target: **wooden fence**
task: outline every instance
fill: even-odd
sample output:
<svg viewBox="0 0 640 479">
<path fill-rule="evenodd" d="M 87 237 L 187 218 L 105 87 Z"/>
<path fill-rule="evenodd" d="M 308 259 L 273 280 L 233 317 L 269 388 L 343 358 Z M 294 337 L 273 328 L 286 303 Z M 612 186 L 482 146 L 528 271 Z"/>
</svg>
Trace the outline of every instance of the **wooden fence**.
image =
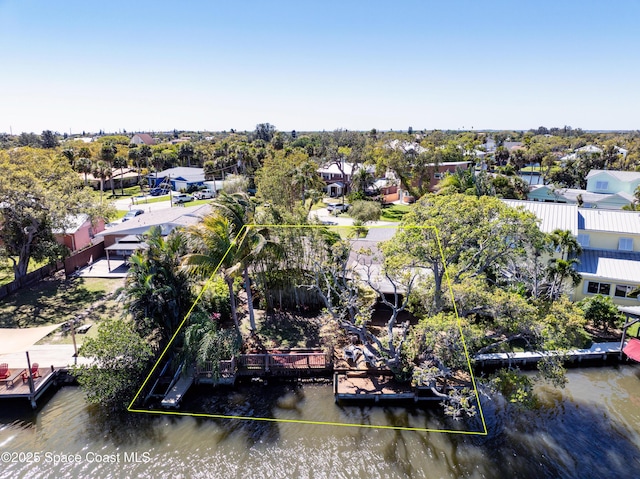
<svg viewBox="0 0 640 479">
<path fill-rule="evenodd" d="M 28 274 L 22 278 L 13 281 L 0 287 L 0 299 L 4 298 L 10 294 L 24 287 L 31 286 L 44 278 L 62 269 L 63 265 L 62 263 L 46 265 Z"/>
<path fill-rule="evenodd" d="M 84 249 L 65 259 L 64 263 L 65 275 L 68 277 L 77 271 L 78 269 L 88 265 L 91 260 L 95 261 L 105 255 L 105 250 L 104 241 L 101 242 Z"/>
<path fill-rule="evenodd" d="M 96 260 L 105 255 L 104 242 L 101 242 L 92 246 L 80 251 L 64 260 L 64 262 L 59 262 L 55 264 L 46 265 L 28 274 L 24 277 L 6 284 L 0 287 L 0 300 L 11 294 L 22 288 L 30 286 L 38 282 L 56 272 L 64 268 L 67 278 L 81 267 L 86 266 L 91 259 Z"/>
</svg>

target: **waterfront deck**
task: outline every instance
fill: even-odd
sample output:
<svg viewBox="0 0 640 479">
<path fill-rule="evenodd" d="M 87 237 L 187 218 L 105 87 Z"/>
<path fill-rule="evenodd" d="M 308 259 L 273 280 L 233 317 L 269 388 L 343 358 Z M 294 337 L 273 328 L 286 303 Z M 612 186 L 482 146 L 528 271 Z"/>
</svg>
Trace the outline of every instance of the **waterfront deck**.
<svg viewBox="0 0 640 479">
<path fill-rule="evenodd" d="M 60 369 L 50 368 L 39 368 L 38 373 L 38 377 L 33 379 L 34 390 L 32 392 L 29 385 L 29 382 L 22 379 L 21 374 L 25 369 L 14 371 L 15 374 L 12 374 L 13 381 L 4 381 L 4 384 L 0 385 L 0 399 L 6 399 L 23 398 L 29 400 L 34 408 L 36 406 L 36 402 L 52 384 L 53 385 Z"/>
<path fill-rule="evenodd" d="M 508 365 L 519 366 L 534 365 L 545 357 L 558 356 L 563 356 L 566 362 L 579 364 L 583 361 L 594 360 L 600 360 L 605 361 L 612 356 L 620 356 L 622 348 L 620 342 L 606 342 L 604 343 L 593 343 L 590 348 L 582 349 L 576 349 L 565 351 L 557 351 L 541 352 L 529 351 L 506 353 L 494 353 L 478 354 L 474 356 L 477 365 L 481 367 L 490 366 L 503 366 Z"/>
<path fill-rule="evenodd" d="M 330 371 L 332 367 L 325 354 L 321 351 L 307 352 L 302 352 L 295 351 L 291 352 L 268 352 L 265 354 L 246 354 L 240 355 L 238 361 L 237 374 L 240 376 L 264 376 L 268 375 L 279 376 L 304 375 L 307 373 L 323 371 Z"/>
<path fill-rule="evenodd" d="M 354 371 L 345 373 L 336 373 L 334 376 L 334 395 L 336 402 L 371 402 L 375 403 L 404 402 L 440 401 L 443 399 L 421 391 L 417 391 L 410 386 L 397 383 L 391 376 L 380 375 L 378 376 L 370 375 L 365 372 L 358 372 Z"/>
</svg>

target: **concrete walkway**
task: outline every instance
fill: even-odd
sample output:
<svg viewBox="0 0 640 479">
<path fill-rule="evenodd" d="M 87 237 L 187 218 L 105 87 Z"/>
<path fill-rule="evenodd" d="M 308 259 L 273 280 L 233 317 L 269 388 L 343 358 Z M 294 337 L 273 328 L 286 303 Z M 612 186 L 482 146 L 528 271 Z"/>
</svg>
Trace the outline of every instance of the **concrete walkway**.
<svg viewBox="0 0 640 479">
<path fill-rule="evenodd" d="M 38 363 L 41 368 L 47 368 L 51 366 L 55 368 L 64 368 L 69 367 L 75 364 L 90 364 L 91 362 L 88 358 L 80 357 L 74 359 L 74 349 L 72 344 L 65 344 L 63 345 L 33 345 L 28 348 L 31 363 Z M 27 368 L 27 361 L 25 351 L 0 355 L 0 363 L 7 363 L 12 370 L 18 369 Z"/>
</svg>

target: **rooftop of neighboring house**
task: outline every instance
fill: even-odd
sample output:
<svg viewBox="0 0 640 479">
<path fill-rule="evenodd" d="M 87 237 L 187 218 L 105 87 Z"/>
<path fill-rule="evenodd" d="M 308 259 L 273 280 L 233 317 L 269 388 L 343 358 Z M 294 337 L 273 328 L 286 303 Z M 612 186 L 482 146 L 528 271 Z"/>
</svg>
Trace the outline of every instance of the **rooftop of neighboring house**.
<svg viewBox="0 0 640 479">
<path fill-rule="evenodd" d="M 132 140 L 133 142 L 133 138 L 138 137 L 142 142 L 143 143 L 147 145 L 154 145 L 155 141 L 149 134 L 145 133 L 138 133 L 133 136 Z"/>
<path fill-rule="evenodd" d="M 74 215 L 67 216 L 66 221 L 66 225 L 64 229 L 54 229 L 52 232 L 55 234 L 73 234 L 77 232 L 89 219 L 89 215 L 85 214 L 80 214 Z"/>
<path fill-rule="evenodd" d="M 319 168 L 317 171 L 320 174 L 325 174 L 340 175 L 342 174 L 336 163 L 331 163 Z M 355 167 L 356 172 L 359 169 L 360 165 L 356 165 L 352 163 L 346 162 L 342 166 L 345 175 L 352 175 Z M 369 172 L 374 173 L 375 171 L 375 167 L 370 165 L 365 167 Z"/>
<path fill-rule="evenodd" d="M 126 222 L 115 225 L 97 234 L 96 236 L 119 235 L 139 235 L 144 233 L 154 226 L 161 226 L 163 235 L 168 235 L 171 231 L 177 227 L 187 227 L 199 223 L 211 210 L 211 205 L 206 204 L 197 206 L 183 207 L 177 206 L 170 208 L 159 210 L 151 211 L 133 218 Z"/>
<path fill-rule="evenodd" d="M 539 225 L 541 230 L 546 233 L 550 233 L 557 229 L 564 230 L 569 230 L 576 237 L 578 233 L 578 208 L 577 204 L 553 203 L 534 201 L 510 200 L 502 200 L 506 205 L 516 208 L 522 208 L 527 211 L 532 212 L 540 221 Z"/>
<path fill-rule="evenodd" d="M 545 189 L 549 190 L 549 197 L 553 196 L 559 199 L 563 198 L 569 202 L 576 203 L 578 202 L 578 196 L 580 196 L 584 204 L 596 204 L 614 197 L 619 197 L 630 203 L 634 201 L 635 197 L 625 192 L 620 192 L 612 194 L 608 193 L 595 193 L 587 190 L 568 188 L 559 188 L 549 185 L 532 185 L 529 190 L 534 191 Z"/>
<path fill-rule="evenodd" d="M 524 148 L 524 144 L 523 142 L 505 141 L 502 146 L 506 149 L 510 151 L 517 149 Z"/>
<path fill-rule="evenodd" d="M 580 208 L 578 218 L 578 229 L 583 230 L 609 232 L 631 234 L 640 234 L 640 213 L 633 211 L 609 210 Z"/>
<path fill-rule="evenodd" d="M 602 149 L 594 145 L 587 145 L 582 147 L 575 150 L 576 152 L 587 153 L 600 153 L 600 155 L 603 151 Z"/>
<path fill-rule="evenodd" d="M 135 169 L 125 168 L 122 169 L 122 173 L 120 168 L 112 168 L 112 176 L 105 180 L 105 186 L 112 178 L 117 182 L 122 178 L 128 178 L 137 177 L 138 173 Z M 92 173 L 87 173 L 87 181 L 100 181 L 100 179 L 95 177 Z M 84 173 L 78 173 L 78 176 L 84 181 Z"/>
<path fill-rule="evenodd" d="M 608 278 L 637 283 L 640 279 L 640 253 L 636 252 L 630 252 L 584 249 L 579 258 L 579 262 L 576 266 L 576 270 L 580 273 L 586 274 L 595 275 L 601 278 Z"/>
<path fill-rule="evenodd" d="M 205 177 L 203 168 L 191 167 L 174 167 L 158 172 L 157 173 L 158 178 L 170 177 L 173 179 L 182 178 L 188 181 L 203 181 Z M 156 173 L 150 173 L 148 176 L 151 178 L 156 178 Z"/>
<path fill-rule="evenodd" d="M 635 181 L 640 180 L 640 172 L 631 171 L 609 170 L 598 170 L 594 169 L 590 170 L 586 177 L 587 180 L 594 177 L 599 175 L 606 174 L 622 182 L 631 182 Z"/>
<path fill-rule="evenodd" d="M 390 148 L 395 149 L 401 149 L 406 152 L 409 151 L 415 151 L 419 154 L 427 151 L 427 149 L 423 147 L 419 144 L 415 142 L 402 141 L 395 139 L 388 142 L 387 144 Z"/>
</svg>

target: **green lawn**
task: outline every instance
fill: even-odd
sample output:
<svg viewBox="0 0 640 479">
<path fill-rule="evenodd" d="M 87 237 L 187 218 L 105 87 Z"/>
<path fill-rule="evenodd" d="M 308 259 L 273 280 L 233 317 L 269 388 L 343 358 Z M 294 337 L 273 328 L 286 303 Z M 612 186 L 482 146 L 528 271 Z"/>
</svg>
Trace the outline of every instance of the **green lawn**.
<svg viewBox="0 0 640 479">
<path fill-rule="evenodd" d="M 22 327 L 39 326 L 63 322 L 73 318 L 79 313 L 101 299 L 107 292 L 111 292 L 123 285 L 123 279 L 83 278 L 74 278 L 66 281 L 63 275 L 43 281 L 31 287 L 22 289 L 0 301 L 0 327 Z"/>
<path fill-rule="evenodd" d="M 0 262 L 0 286 L 7 284 L 14 281 L 15 276 L 14 275 L 12 263 L 9 259 L 3 258 Z M 28 273 L 32 272 L 46 265 L 47 261 L 39 262 L 32 260 L 29 262 Z"/>
<path fill-rule="evenodd" d="M 110 189 L 107 196 L 107 184 L 105 184 L 105 197 L 109 200 L 113 200 L 136 196 L 141 194 L 141 189 L 139 185 L 124 188 L 124 194 L 121 189 L 117 187 L 117 183 L 116 181 L 115 195 L 111 194 Z"/>
<path fill-rule="evenodd" d="M 399 222 L 405 214 L 411 210 L 411 206 L 408 205 L 393 204 L 389 206 L 383 207 L 381 217 L 380 219 L 383 221 L 392 221 Z"/>
</svg>

